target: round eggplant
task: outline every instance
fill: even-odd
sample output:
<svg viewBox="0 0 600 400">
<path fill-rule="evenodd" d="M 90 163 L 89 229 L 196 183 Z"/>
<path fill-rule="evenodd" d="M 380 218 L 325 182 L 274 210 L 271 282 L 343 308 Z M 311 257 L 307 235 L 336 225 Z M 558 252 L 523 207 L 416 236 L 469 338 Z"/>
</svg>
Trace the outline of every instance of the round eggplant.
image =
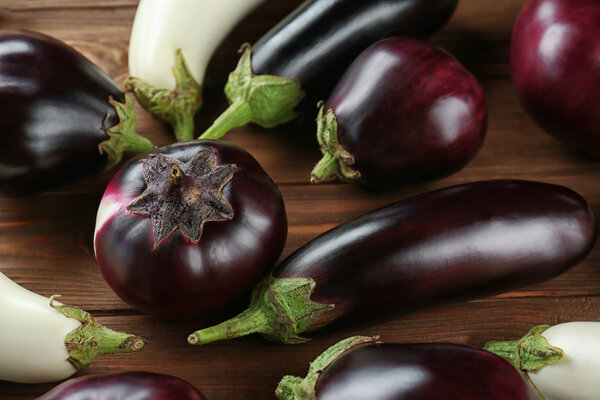
<svg viewBox="0 0 600 400">
<path fill-rule="evenodd" d="M 224 91 L 231 105 L 199 138 L 219 139 L 233 128 L 252 122 L 266 128 L 270 128 L 294 119 L 298 115 L 294 110 L 304 97 L 305 90 L 315 99 L 323 98 L 329 93 L 352 60 L 371 44 L 390 35 L 405 35 L 425 38 L 437 31 L 448 21 L 457 6 L 458 0 L 307 0 L 262 37 L 251 47 L 247 43 L 241 48 L 242 55 L 236 68 L 230 75 Z"/>
<path fill-rule="evenodd" d="M 237 316 L 218 325 L 194 332 L 187 340 L 194 345 L 260 332 L 268 339 L 290 343 L 306 341 L 300 334 L 312 331 L 343 318 L 356 323 L 405 314 L 450 301 L 478 298 L 498 294 L 550 279 L 578 263 L 592 250 L 596 236 L 596 222 L 593 212 L 582 197 L 570 189 L 556 185 L 527 181 L 500 180 L 469 183 L 438 190 L 401 201 L 349 221 L 319 236 L 290 255 L 266 278 L 254 290 L 249 308 Z"/>
<path fill-rule="evenodd" d="M 134 104 L 105 73 L 79 53 L 64 43 L 40 33 L 25 31 L 2 31 L 0 35 L 0 191 L 16 194 L 31 193 L 54 187 L 63 183 L 96 173 L 113 166 L 121 160 L 125 151 L 148 151 L 154 147 L 151 142 L 135 133 Z"/>
<path fill-rule="evenodd" d="M 372 45 L 355 60 L 343 76 L 326 103 L 321 107 L 317 121 L 317 135 L 323 157 L 312 172 L 311 181 L 317 183 L 336 177 L 346 181 L 355 181 L 366 186 L 390 187 L 426 179 L 438 178 L 455 172 L 467 164 L 476 154 L 483 142 L 487 126 L 487 109 L 484 92 L 477 79 L 449 54 L 441 49 L 421 40 L 402 37 L 391 37 Z"/>
<path fill-rule="evenodd" d="M 599 59 L 600 49 L 600 2 L 596 0 L 528 0 L 520 12 L 513 32 L 510 55 L 511 75 L 518 96 L 525 109 L 538 125 L 548 133 L 576 150 L 598 157 L 600 153 L 600 83 Z"/>
<path fill-rule="evenodd" d="M 146 372 L 122 372 L 107 375 L 85 376 L 71 379 L 59 385 L 49 392 L 36 399 L 38 400 L 160 400 L 207 400 L 192 384 L 170 375 Z"/>
<path fill-rule="evenodd" d="M 223 142 L 198 140 L 163 147 L 131 160 L 122 167 L 109 183 L 99 207 L 94 242 L 97 261 L 104 277 L 113 290 L 127 303 L 145 312 L 164 317 L 183 317 L 222 307 L 232 302 L 249 289 L 277 261 L 286 239 L 287 222 L 284 204 L 279 190 L 255 159 L 240 148 Z"/>
<path fill-rule="evenodd" d="M 279 400 L 486 400 L 540 400 L 535 392 L 512 365 L 500 357 L 486 351 L 461 345 L 446 343 L 401 344 L 389 343 L 376 343 L 375 339 L 366 337 L 353 337 L 338 343 L 327 350 L 312 363 L 305 379 L 292 376 L 284 376 L 275 392 Z"/>
</svg>

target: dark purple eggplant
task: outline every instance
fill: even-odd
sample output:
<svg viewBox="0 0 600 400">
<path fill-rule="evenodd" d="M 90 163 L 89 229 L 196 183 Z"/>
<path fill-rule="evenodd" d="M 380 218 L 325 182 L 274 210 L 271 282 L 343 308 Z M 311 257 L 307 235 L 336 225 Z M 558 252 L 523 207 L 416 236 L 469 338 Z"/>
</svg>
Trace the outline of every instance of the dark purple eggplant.
<svg viewBox="0 0 600 400">
<path fill-rule="evenodd" d="M 487 126 L 487 109 L 484 92 L 477 79 L 449 54 L 441 49 L 421 40 L 402 37 L 391 37 L 376 43 L 363 52 L 351 65 L 339 82 L 326 103 L 321 107 L 317 121 L 317 136 L 323 157 L 312 172 L 311 181 L 317 183 L 337 177 L 345 181 L 354 181 L 366 186 L 392 187 L 416 181 L 442 177 L 458 171 L 472 159 L 482 145 Z"/>
<path fill-rule="evenodd" d="M 96 258 L 101 271 L 109 286 L 128 304 L 150 314 L 171 318 L 188 316 L 224 307 L 246 292 L 276 263 L 285 243 L 287 231 L 287 220 L 283 200 L 277 187 L 252 156 L 236 146 L 219 141 L 195 140 L 166 146 L 132 159 L 121 168 L 109 183 L 99 206 L 94 243 Z"/>
<path fill-rule="evenodd" d="M 520 12 L 513 31 L 510 53 L 511 75 L 518 97 L 525 109 L 537 124 L 548 133 L 576 150 L 595 156 L 600 157 L 600 25 L 600 0 L 527 0 Z"/>
<path fill-rule="evenodd" d="M 389 35 L 402 35 L 426 38 L 441 28 L 448 20 L 456 8 L 458 0 L 307 0 L 257 41 L 255 46 L 243 45 L 241 58 L 236 69 L 230 75 L 225 91 L 231 106 L 199 137 L 207 139 L 219 139 L 231 129 L 252 122 L 268 129 L 293 119 L 298 115 L 294 110 L 304 96 L 304 91 L 313 92 L 320 99 L 329 92 L 352 60 L 371 44 Z"/>
<path fill-rule="evenodd" d="M 146 372 L 122 372 L 107 375 L 85 376 L 71 379 L 59 385 L 47 393 L 36 399 L 38 400 L 206 400 L 202 393 L 189 383 L 176 377 L 162 374 Z"/>
<path fill-rule="evenodd" d="M 470 183 L 438 190 L 398 202 L 345 223 L 317 237 L 290 255 L 265 279 L 254 289 L 249 308 L 237 316 L 216 326 L 196 331 L 187 340 L 195 345 L 259 332 L 268 339 L 290 343 L 303 342 L 301 334 L 315 330 L 344 317 L 352 316 L 352 322 L 398 316 L 450 301 L 470 299 L 493 295 L 534 284 L 552 278 L 581 261 L 593 247 L 596 236 L 596 221 L 592 211 L 582 197 L 570 189 L 556 185 L 525 181 L 500 180 Z"/>
<path fill-rule="evenodd" d="M 503 359 L 489 352 L 462 345 L 447 343 L 400 344 L 394 343 L 377 343 L 374 337 L 351 337 L 332 346 L 311 363 L 307 376 L 303 379 L 295 376 L 284 376 L 275 392 L 279 400 L 491 400 L 539 400 L 539 396 L 514 367 Z"/>
<path fill-rule="evenodd" d="M 0 135 L 0 191 L 17 194 L 32 193 L 100 172 L 117 164 L 126 150 L 143 152 L 154 148 L 150 141 L 135 133 L 134 101 L 126 98 L 119 88 L 109 77 L 82 55 L 61 41 L 39 33 L 24 31 L 2 31 L 0 35 Z"/>
</svg>

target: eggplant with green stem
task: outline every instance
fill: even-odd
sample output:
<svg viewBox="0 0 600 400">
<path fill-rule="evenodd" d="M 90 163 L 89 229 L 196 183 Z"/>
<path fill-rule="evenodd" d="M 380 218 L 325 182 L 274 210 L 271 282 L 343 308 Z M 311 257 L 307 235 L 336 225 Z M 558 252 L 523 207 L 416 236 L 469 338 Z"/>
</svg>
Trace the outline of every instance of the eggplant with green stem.
<svg viewBox="0 0 600 400">
<path fill-rule="evenodd" d="M 123 93 L 111 79 L 95 65 L 74 49 L 61 41 L 41 33 L 21 30 L 0 31 L 0 191 L 12 194 L 28 194 L 37 192 L 109 169 L 118 164 L 127 152 L 146 152 L 154 147 L 150 141 L 135 132 L 136 122 L 134 111 L 134 101 Z"/>
<path fill-rule="evenodd" d="M 512 366 L 500 357 L 483 350 L 451 343 L 380 343 L 374 338 L 357 336 L 340 341 L 325 351 L 311 363 L 308 373 L 304 379 L 294 376 L 285 376 L 278 385 L 276 395 L 279 400 L 467 400 L 539 400 L 535 392 Z"/>
<path fill-rule="evenodd" d="M 89 366 L 95 358 L 104 354 L 133 352 L 142 349 L 146 342 L 139 337 L 111 330 L 101 325 L 88 313 L 80 309 L 62 304 L 55 300 L 56 296 L 46 298 L 21 287 L 0 272 L 0 355 L 0 380 L 24 383 L 41 383 L 59 381 L 67 378 L 82 368 Z"/>
<path fill-rule="evenodd" d="M 328 94 L 346 68 L 358 54 L 370 45 L 387 36 L 396 35 L 427 37 L 440 29 L 449 20 L 459 0 L 307 0 L 262 37 L 252 46 L 245 44 L 241 50 L 242 55 L 236 68 L 230 75 L 224 91 L 231 104 L 200 137 L 204 139 L 219 139 L 232 129 L 251 122 L 266 128 L 271 128 L 290 121 L 297 116 L 295 109 L 306 93 Z"/>
<path fill-rule="evenodd" d="M 578 321 L 558 324 L 553 326 L 547 325 L 539 325 L 534 327 L 524 336 L 520 340 L 504 341 L 492 341 L 485 344 L 484 348 L 507 359 L 513 366 L 526 374 L 545 400 L 596 400 L 600 391 L 600 382 L 596 374 L 600 369 L 600 322 L 588 321 Z"/>
<path fill-rule="evenodd" d="M 199 330 L 189 336 L 188 341 L 193 344 L 202 344 L 261 332 L 267 339 L 289 343 L 296 343 L 308 340 L 302 335 L 352 315 L 352 322 L 369 321 L 375 317 L 390 318 L 447 302 L 489 296 L 524 287 L 550 279 L 580 262 L 592 249 L 596 236 L 596 222 L 593 212 L 582 197 L 570 189 L 558 185 L 516 180 L 499 180 L 469 183 L 442 189 L 400 201 L 347 222 L 317 237 L 287 257 L 271 274 L 254 288 L 249 308 L 237 316 L 218 325 Z"/>
<path fill-rule="evenodd" d="M 412 182 L 440 178 L 455 172 L 465 166 L 476 154 L 483 142 L 487 127 L 487 108 L 484 92 L 478 80 L 447 52 L 425 41 L 403 37 L 390 37 L 382 40 L 367 48 L 350 66 L 326 102 L 321 106 L 317 120 L 317 137 L 323 157 L 312 171 L 311 182 L 318 183 L 335 178 L 372 187 L 395 187 Z"/>
</svg>

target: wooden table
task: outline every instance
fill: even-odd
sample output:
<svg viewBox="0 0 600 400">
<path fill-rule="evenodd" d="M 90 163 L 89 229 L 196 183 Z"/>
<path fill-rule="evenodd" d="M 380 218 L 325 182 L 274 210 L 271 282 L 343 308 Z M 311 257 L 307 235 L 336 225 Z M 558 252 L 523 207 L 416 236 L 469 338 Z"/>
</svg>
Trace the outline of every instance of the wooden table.
<svg viewBox="0 0 600 400">
<path fill-rule="evenodd" d="M 129 370 L 147 370 L 175 375 L 196 385 L 211 400 L 273 399 L 274 388 L 283 374 L 304 375 L 309 362 L 326 347 L 351 334 L 380 335 L 384 341 L 448 341 L 480 347 L 486 340 L 519 337 L 535 324 L 600 319 L 600 252 L 597 248 L 576 268 L 546 283 L 493 298 L 445 306 L 367 328 L 337 330 L 318 335 L 310 343 L 292 346 L 269 343 L 257 336 L 197 347 L 187 345 L 186 335 L 234 311 L 180 321 L 163 321 L 144 315 L 125 304 L 107 286 L 97 268 L 93 253 L 92 240 L 96 209 L 110 174 L 106 174 L 26 199 L 0 198 L 0 270 L 19 284 L 44 296 L 61 293 L 62 301 L 86 309 L 111 328 L 138 333 L 150 342 L 141 353 L 100 358 L 81 375 Z M 252 126 L 234 130 L 227 139 L 252 153 L 276 182 L 284 195 L 289 218 L 289 236 L 282 258 L 317 235 L 349 219 L 396 200 L 431 189 L 459 183 L 494 178 L 518 178 L 563 184 L 581 193 L 596 210 L 600 205 L 600 163 L 570 151 L 541 131 L 519 107 L 509 76 L 508 59 L 511 28 L 524 0 L 462 0 L 453 18 L 432 40 L 450 51 L 481 80 L 489 103 L 489 133 L 479 155 L 461 172 L 442 180 L 387 192 L 370 192 L 351 185 L 333 183 L 314 187 L 306 182 L 310 169 L 319 158 L 311 115 L 302 121 L 268 131 Z M 127 74 L 127 45 L 137 0 L 0 0 L 0 28 L 35 29 L 63 40 L 81 51 L 121 84 Z M 205 105 L 198 118 L 197 129 L 204 129 L 226 105 L 220 89 L 237 60 L 236 50 L 243 41 L 253 42 L 302 0 L 269 0 L 231 34 L 216 54 L 209 69 L 210 80 L 205 95 Z M 30 399 L 50 389 L 53 385 L 28 385 L 0 382 L 0 399 Z M 161 145 L 172 140 L 167 128 L 138 109 L 139 131 Z"/>
</svg>

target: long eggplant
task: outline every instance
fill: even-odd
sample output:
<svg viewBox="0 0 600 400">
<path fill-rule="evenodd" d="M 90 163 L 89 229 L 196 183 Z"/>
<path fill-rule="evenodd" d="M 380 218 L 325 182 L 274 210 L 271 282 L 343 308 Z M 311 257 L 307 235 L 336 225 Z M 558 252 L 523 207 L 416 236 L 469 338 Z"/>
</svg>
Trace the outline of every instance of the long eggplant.
<svg viewBox="0 0 600 400">
<path fill-rule="evenodd" d="M 377 343 L 375 338 L 363 337 L 351 337 L 332 346 L 312 362 L 305 379 L 289 375 L 282 378 L 275 395 L 281 400 L 487 400 L 540 400 L 534 390 L 508 362 L 489 352 L 461 345 L 446 343 L 401 344 L 393 343 Z"/>
<path fill-rule="evenodd" d="M 40 33 L 25 31 L 2 31 L 0 35 L 0 191 L 20 194 L 35 192 L 99 172 L 115 165 L 121 160 L 125 151 L 145 152 L 153 148 L 152 142 L 135 133 L 134 101 L 123 94 L 117 85 L 103 72 L 78 52 L 61 41 Z"/>
<path fill-rule="evenodd" d="M 398 202 L 345 223 L 319 236 L 287 257 L 277 268 L 254 289 L 249 308 L 237 316 L 216 326 L 196 331 L 187 338 L 191 344 L 201 344 L 259 332 L 268 339 L 289 343 L 306 341 L 301 334 L 315 330 L 343 317 L 352 316 L 389 318 L 453 300 L 477 298 L 501 293 L 550 279 L 581 261 L 592 249 L 596 236 L 596 221 L 592 211 L 582 197 L 568 188 L 550 184 L 513 180 L 498 180 L 470 183 L 438 190 Z"/>
<path fill-rule="evenodd" d="M 426 38 L 441 28 L 449 20 L 459 0 L 307 0 L 256 42 L 254 46 L 246 45 L 242 46 L 242 55 L 236 69 L 230 75 L 225 91 L 231 106 L 199 137 L 209 139 L 219 139 L 231 129 L 252 122 L 268 128 L 290 121 L 297 115 L 294 109 L 304 97 L 304 91 L 317 91 L 320 97 L 328 94 L 351 61 L 371 44 L 389 35 L 400 35 Z"/>
</svg>

